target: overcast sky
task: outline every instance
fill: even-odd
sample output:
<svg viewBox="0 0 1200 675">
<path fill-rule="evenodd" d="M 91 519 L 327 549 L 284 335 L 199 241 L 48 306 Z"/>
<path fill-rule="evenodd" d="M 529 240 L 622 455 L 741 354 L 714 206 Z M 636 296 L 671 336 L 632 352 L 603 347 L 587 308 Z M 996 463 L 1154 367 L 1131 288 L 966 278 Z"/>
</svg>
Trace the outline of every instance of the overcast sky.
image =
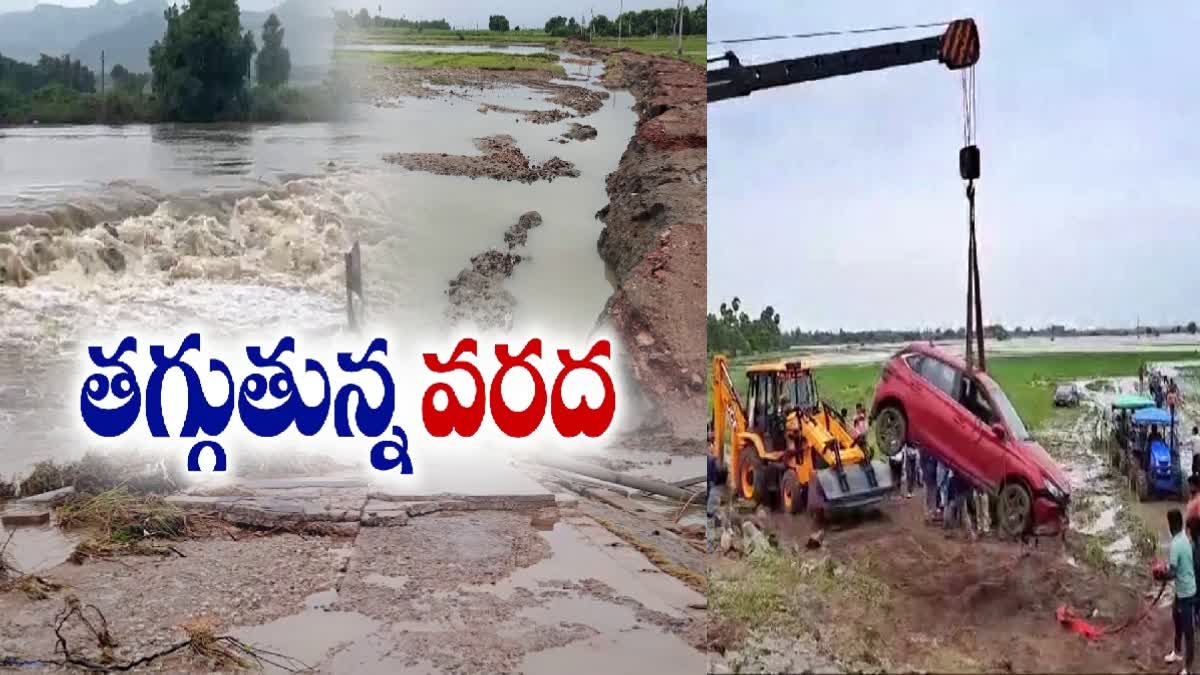
<svg viewBox="0 0 1200 675">
<path fill-rule="evenodd" d="M 982 153 L 982 176 L 976 192 L 984 319 L 1017 326 L 1061 322 L 1081 326 L 1200 320 L 1200 142 L 1200 88 L 1194 86 L 1194 45 L 1200 2 L 1174 2 L 1138 11 L 1133 3 L 1048 3 L 1044 2 L 800 3 L 790 0 L 762 0 L 752 3 L 712 3 L 709 40 L 918 23 L 972 16 L 980 25 L 982 50 L 977 72 L 978 140 Z M 767 302 L 776 306 L 785 326 L 834 329 L 962 325 L 965 311 L 966 203 L 957 169 L 957 152 L 963 141 L 960 76 L 933 62 L 776 89 L 709 106 L 709 308 L 738 294 L 755 316 Z M 735 46 L 745 64 L 937 34 L 936 28 L 861 36 L 750 43 Z"/>
<path fill-rule="evenodd" d="M 497 13 L 505 14 L 512 26 L 541 26 L 553 15 L 578 16 L 588 13 L 605 14 L 612 18 L 617 15 L 621 4 L 619 0 L 592 1 L 588 0 L 452 0 L 342 0 L 330 0 L 331 4 L 348 9 L 366 8 L 375 14 L 381 4 L 384 16 L 433 19 L 444 18 L 453 25 L 469 27 L 477 23 L 486 29 L 488 16 Z M 95 4 L 95 0 L 63 0 L 51 3 L 39 3 L 35 0 L 0 0 L 0 12 L 27 10 L 38 4 L 58 4 L 68 6 L 89 6 Z M 625 10 L 633 10 L 674 6 L 673 0 L 624 0 Z M 264 10 L 279 5 L 283 0 L 240 0 L 239 5 L 247 10 Z M 701 2 L 691 1 L 689 6 L 697 6 Z"/>
</svg>

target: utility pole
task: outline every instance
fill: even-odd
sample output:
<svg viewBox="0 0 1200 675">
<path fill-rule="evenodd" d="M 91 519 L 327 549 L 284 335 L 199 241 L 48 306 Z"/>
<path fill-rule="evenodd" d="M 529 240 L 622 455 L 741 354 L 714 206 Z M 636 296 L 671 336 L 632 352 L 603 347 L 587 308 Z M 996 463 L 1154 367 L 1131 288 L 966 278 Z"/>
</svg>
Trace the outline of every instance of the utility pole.
<svg viewBox="0 0 1200 675">
<path fill-rule="evenodd" d="M 620 7 L 617 19 L 618 21 L 618 49 L 622 48 L 621 47 L 622 33 L 623 9 L 623 0 L 621 0 Z"/>
<path fill-rule="evenodd" d="M 682 40 L 683 18 L 683 14 L 684 0 L 678 0 L 677 5 L 678 38 L 677 49 L 677 55 L 682 57 Z"/>
</svg>

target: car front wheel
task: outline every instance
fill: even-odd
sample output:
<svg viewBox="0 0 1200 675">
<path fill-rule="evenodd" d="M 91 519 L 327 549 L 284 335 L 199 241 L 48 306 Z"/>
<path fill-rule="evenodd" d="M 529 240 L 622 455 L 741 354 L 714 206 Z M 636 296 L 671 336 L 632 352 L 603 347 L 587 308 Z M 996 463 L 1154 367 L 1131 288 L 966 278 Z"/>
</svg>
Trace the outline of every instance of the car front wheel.
<svg viewBox="0 0 1200 675">
<path fill-rule="evenodd" d="M 903 413 L 897 406 L 890 405 L 883 408 L 877 416 L 875 424 L 877 441 L 884 455 L 894 455 L 902 449 L 907 441 L 907 421 Z"/>
<path fill-rule="evenodd" d="M 1015 538 L 1025 534 L 1032 526 L 1032 497 L 1028 489 L 1020 483 L 1012 482 L 1005 485 L 999 494 L 997 509 L 998 524 L 1001 530 L 1005 535 Z"/>
</svg>

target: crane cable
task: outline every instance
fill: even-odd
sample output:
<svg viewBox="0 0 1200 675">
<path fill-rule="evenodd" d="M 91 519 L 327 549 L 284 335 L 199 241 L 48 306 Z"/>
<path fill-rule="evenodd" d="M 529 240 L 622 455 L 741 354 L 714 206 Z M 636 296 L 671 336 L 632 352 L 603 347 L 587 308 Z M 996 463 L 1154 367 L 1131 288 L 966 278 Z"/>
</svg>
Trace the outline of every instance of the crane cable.
<svg viewBox="0 0 1200 675">
<path fill-rule="evenodd" d="M 907 25 L 897 25 L 869 28 L 813 32 L 809 33 L 783 34 L 723 40 L 711 40 L 706 42 L 707 45 L 724 44 L 735 44 L 762 41 L 769 41 L 789 39 L 806 39 L 810 38 L 873 33 L 923 28 L 948 26 L 951 21 L 941 21 Z"/>
<path fill-rule="evenodd" d="M 966 360 L 968 367 L 972 366 L 973 352 L 978 352 L 975 356 L 979 370 L 986 371 L 986 362 L 984 352 L 980 281 L 977 252 L 974 181 L 978 174 L 977 169 L 968 173 L 961 165 L 960 157 L 960 170 L 963 178 L 967 180 L 966 195 L 968 202 L 968 226 L 969 224 L 966 336 Z M 977 129 L 975 67 L 972 66 L 961 71 L 961 80 L 963 115 L 963 152 L 968 152 L 968 148 L 973 148 L 977 159 L 976 133 Z M 972 328 L 974 332 L 975 344 L 972 344 Z"/>
</svg>

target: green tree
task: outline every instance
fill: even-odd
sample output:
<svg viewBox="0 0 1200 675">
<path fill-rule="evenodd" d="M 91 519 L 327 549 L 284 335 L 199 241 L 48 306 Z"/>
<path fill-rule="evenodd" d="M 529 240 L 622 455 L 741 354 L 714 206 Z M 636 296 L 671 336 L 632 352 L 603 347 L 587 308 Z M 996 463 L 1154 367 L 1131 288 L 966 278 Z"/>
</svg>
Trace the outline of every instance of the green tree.
<svg viewBox="0 0 1200 675">
<path fill-rule="evenodd" d="M 590 28 L 597 36 L 606 36 L 610 34 L 615 34 L 616 30 L 614 23 L 605 15 L 601 14 L 593 17 L 590 23 Z"/>
<path fill-rule="evenodd" d="M 555 36 L 563 36 L 567 34 L 567 21 L 566 17 L 558 16 L 554 16 L 546 22 L 544 29 L 546 33 Z"/>
<path fill-rule="evenodd" d="M 110 78 L 112 89 L 115 91 L 131 94 L 141 94 L 145 86 L 150 79 L 150 75 L 145 73 L 133 73 L 120 64 L 115 64 L 110 72 Z"/>
<path fill-rule="evenodd" d="M 251 61 L 256 50 L 252 33 L 241 30 L 237 0 L 193 0 L 181 10 L 178 5 L 173 5 L 164 12 L 168 27 L 162 39 L 150 47 L 153 89 L 161 106 L 163 119 L 185 121 L 207 121 L 242 118 L 249 108 L 247 83 Z"/>
<path fill-rule="evenodd" d="M 505 16 L 501 15 L 490 15 L 488 26 L 490 31 L 505 32 L 509 31 L 509 22 Z"/>
<path fill-rule="evenodd" d="M 1197 325 L 1195 321 L 1190 321 L 1187 325 L 1186 329 L 1189 334 L 1196 334 L 1197 330 Z"/>
<path fill-rule="evenodd" d="M 364 7 L 356 14 L 356 22 L 360 28 L 368 28 L 371 24 L 371 18 L 368 12 Z"/>
<path fill-rule="evenodd" d="M 273 12 L 265 22 L 262 31 L 263 46 L 257 57 L 257 81 L 261 86 L 276 87 L 286 84 L 289 78 L 291 65 L 289 52 L 283 45 L 284 31 L 279 20 Z"/>
</svg>

